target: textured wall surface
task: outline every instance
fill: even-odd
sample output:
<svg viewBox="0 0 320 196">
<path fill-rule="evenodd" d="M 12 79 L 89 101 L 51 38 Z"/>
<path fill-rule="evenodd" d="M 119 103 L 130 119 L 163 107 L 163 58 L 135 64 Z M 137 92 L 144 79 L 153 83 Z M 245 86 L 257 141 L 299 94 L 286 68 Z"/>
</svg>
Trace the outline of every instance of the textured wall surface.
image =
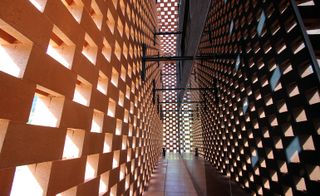
<svg viewBox="0 0 320 196">
<path fill-rule="evenodd" d="M 210 162 L 222 173 L 229 175 L 245 189 L 253 195 L 319 195 L 320 167 L 319 127 L 320 123 L 319 68 L 319 11 L 319 1 L 259 0 L 214 0 L 211 6 L 204 32 L 202 36 L 198 54 L 215 55 L 215 59 L 209 60 L 197 61 L 194 66 L 195 77 L 189 82 L 194 86 L 213 89 L 192 95 L 193 99 L 199 98 L 206 103 L 199 106 L 199 116 L 195 118 L 193 126 L 194 147 L 198 147 L 201 155 Z"/>
<path fill-rule="evenodd" d="M 99 195 L 141 195 L 158 158 L 162 143 L 162 124 L 157 108 L 153 102 L 152 88 L 154 79 L 156 85 L 160 85 L 160 72 L 158 67 L 150 63 L 147 70 L 147 81 L 142 81 L 140 76 L 141 66 L 141 42 L 153 46 L 153 33 L 157 23 L 155 1 L 142 0 L 0 0 L 0 177 L 0 195 Z M 155 55 L 158 45 L 148 49 L 148 55 Z"/>
</svg>

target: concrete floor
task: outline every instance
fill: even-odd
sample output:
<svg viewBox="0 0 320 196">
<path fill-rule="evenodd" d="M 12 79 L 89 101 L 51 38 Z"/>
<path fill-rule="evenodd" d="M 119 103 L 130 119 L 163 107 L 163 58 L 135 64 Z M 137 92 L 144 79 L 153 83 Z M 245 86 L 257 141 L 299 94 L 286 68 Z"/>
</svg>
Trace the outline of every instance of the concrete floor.
<svg viewBox="0 0 320 196">
<path fill-rule="evenodd" d="M 202 159 L 195 157 L 189 153 L 180 154 L 176 153 L 167 153 L 166 157 L 162 157 L 159 162 L 153 173 L 147 189 L 143 195 L 144 196 L 207 196 L 225 196 L 234 195 L 238 196 L 247 195 L 236 183 L 232 182 L 226 177 L 216 172 L 212 166 Z"/>
</svg>

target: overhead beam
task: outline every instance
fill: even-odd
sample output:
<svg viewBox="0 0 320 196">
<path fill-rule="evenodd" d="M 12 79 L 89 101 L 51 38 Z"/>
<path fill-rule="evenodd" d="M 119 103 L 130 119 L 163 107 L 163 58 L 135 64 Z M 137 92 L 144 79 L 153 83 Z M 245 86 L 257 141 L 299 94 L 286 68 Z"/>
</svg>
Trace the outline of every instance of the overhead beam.
<svg viewBox="0 0 320 196">
<path fill-rule="evenodd" d="M 155 35 L 169 35 L 182 34 L 182 31 L 178 31 L 176 32 L 157 32 L 153 34 Z"/>
<path fill-rule="evenodd" d="M 211 91 L 215 89 L 213 88 L 162 88 L 158 89 L 155 89 L 155 91 L 172 91 L 187 90 L 191 90 L 206 91 Z"/>
</svg>

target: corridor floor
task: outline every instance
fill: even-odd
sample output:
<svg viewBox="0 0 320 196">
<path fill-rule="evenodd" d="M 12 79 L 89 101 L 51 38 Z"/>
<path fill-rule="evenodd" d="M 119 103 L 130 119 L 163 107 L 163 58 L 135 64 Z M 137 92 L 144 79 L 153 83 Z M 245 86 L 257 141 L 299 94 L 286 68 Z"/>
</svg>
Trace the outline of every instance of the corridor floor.
<svg viewBox="0 0 320 196">
<path fill-rule="evenodd" d="M 207 196 L 238 196 L 247 195 L 237 184 L 229 180 L 229 178 L 221 175 L 208 163 L 202 159 L 194 156 L 190 153 L 178 154 L 180 153 L 167 153 L 166 156 L 161 158 L 151 177 L 148 187 L 143 196 Z"/>
</svg>

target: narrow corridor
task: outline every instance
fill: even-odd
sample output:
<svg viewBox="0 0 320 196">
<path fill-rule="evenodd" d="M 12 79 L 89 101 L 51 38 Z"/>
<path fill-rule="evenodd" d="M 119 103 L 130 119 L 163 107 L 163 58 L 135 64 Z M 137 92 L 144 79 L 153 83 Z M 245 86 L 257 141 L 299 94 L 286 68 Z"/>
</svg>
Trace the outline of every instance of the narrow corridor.
<svg viewBox="0 0 320 196">
<path fill-rule="evenodd" d="M 187 196 L 196 196 L 197 194 L 189 174 L 186 167 L 185 168 L 184 161 L 178 153 L 167 153 L 167 156 L 159 161 L 158 165 L 152 174 L 148 189 L 144 194 L 144 196 L 165 196 L 163 195 L 170 196 L 178 196 L 182 195 Z"/>
<path fill-rule="evenodd" d="M 167 153 L 166 157 L 161 158 L 151 177 L 147 190 L 143 195 L 146 196 L 202 196 L 208 195 L 209 196 L 225 196 L 234 195 L 239 196 L 246 195 L 240 187 L 236 183 L 231 181 L 226 177 L 220 174 L 208 163 L 201 158 L 197 157 L 190 153 L 184 153 L 180 155 L 179 153 Z"/>
</svg>

